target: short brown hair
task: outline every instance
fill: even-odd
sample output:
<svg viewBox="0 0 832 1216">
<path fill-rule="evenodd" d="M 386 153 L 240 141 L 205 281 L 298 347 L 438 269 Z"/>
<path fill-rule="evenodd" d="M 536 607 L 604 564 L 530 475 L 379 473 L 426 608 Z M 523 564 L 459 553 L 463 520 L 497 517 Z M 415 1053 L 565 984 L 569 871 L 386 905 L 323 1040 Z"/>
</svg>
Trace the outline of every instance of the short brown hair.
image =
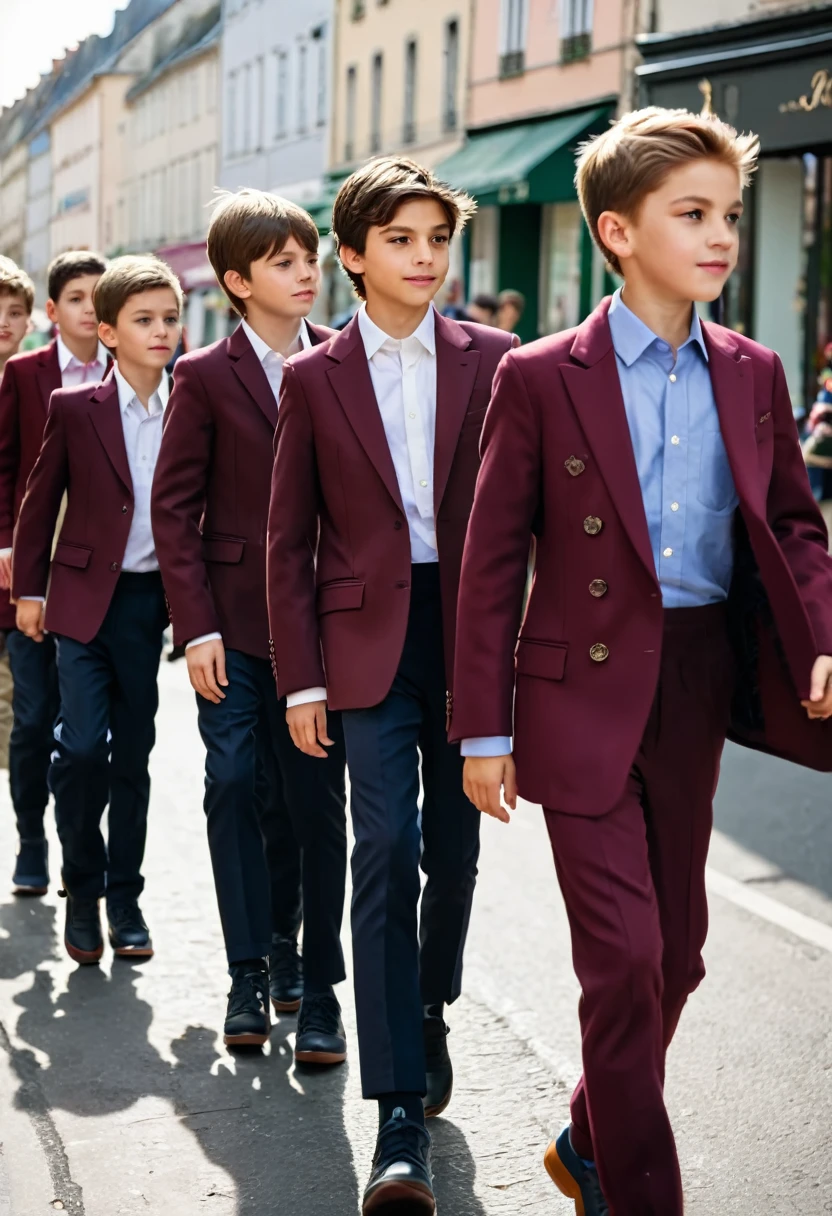
<svg viewBox="0 0 832 1216">
<path fill-rule="evenodd" d="M 447 218 L 451 237 L 463 228 L 476 211 L 476 202 L 466 193 L 454 189 L 434 176 L 430 170 L 405 157 L 380 156 L 372 159 L 346 179 L 339 190 L 333 207 L 332 230 L 337 248 L 348 247 L 360 254 L 365 253 L 368 230 L 373 227 L 383 227 L 390 222 L 402 204 L 416 198 L 434 199 L 442 208 Z M 362 276 L 354 274 L 343 267 L 360 298 L 366 299 Z"/>
<path fill-rule="evenodd" d="M 229 290 L 225 282 L 225 273 L 235 271 L 245 279 L 249 279 L 252 262 L 279 254 L 292 236 L 310 253 L 318 253 L 319 234 L 313 218 L 301 207 L 277 195 L 250 188 L 244 188 L 234 192 L 220 192 L 207 233 L 207 254 L 220 285 L 234 308 L 242 317 L 246 315 L 245 302 Z"/>
<path fill-rule="evenodd" d="M 748 185 L 755 170 L 759 153 L 759 138 L 752 134 L 738 134 L 734 128 L 714 115 L 693 113 L 687 110 L 649 107 L 624 115 L 607 130 L 582 145 L 579 150 L 575 182 L 584 216 L 596 243 L 614 271 L 621 273 L 620 261 L 603 244 L 599 237 L 598 219 L 606 211 L 615 211 L 634 218 L 645 197 L 659 188 L 666 175 L 676 168 L 696 160 L 717 160 L 736 168 L 743 188 Z"/>
<path fill-rule="evenodd" d="M 0 296 L 8 296 L 19 297 L 25 306 L 28 315 L 31 315 L 34 306 L 35 288 L 29 276 L 10 259 L 0 255 Z"/>
<path fill-rule="evenodd" d="M 90 275 L 102 275 L 107 267 L 107 262 L 100 254 L 86 250 L 76 250 L 61 253 L 50 264 L 47 271 L 47 287 L 49 299 L 57 303 L 68 282 L 78 277 Z"/>
<path fill-rule="evenodd" d="M 116 325 L 118 316 L 129 298 L 140 293 L 161 288 L 170 288 L 175 295 L 180 316 L 183 308 L 183 294 L 178 278 L 167 264 L 152 255 L 128 255 L 114 259 L 96 284 L 93 293 L 93 303 L 98 321 L 112 326 Z"/>
</svg>

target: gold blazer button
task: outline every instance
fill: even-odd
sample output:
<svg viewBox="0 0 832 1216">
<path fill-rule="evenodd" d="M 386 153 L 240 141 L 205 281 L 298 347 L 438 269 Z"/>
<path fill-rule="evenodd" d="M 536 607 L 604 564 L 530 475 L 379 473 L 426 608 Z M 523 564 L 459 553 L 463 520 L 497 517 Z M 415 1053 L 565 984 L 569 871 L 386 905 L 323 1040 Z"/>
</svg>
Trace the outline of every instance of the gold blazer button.
<svg viewBox="0 0 832 1216">
<path fill-rule="evenodd" d="M 601 531 L 604 525 L 602 520 L 598 517 L 594 516 L 589 516 L 584 520 L 583 525 L 584 530 L 588 535 L 593 536 L 598 535 Z"/>
<path fill-rule="evenodd" d="M 594 597 L 599 598 L 605 595 L 608 590 L 608 584 L 602 579 L 594 579 L 589 586 L 589 592 Z"/>
<path fill-rule="evenodd" d="M 585 472 L 585 465 L 582 460 L 572 455 L 564 462 L 564 466 L 571 476 L 576 477 Z"/>
<path fill-rule="evenodd" d="M 609 656 L 609 648 L 604 644 L 599 643 L 592 646 L 589 653 L 592 660 L 599 663 L 605 661 Z"/>
</svg>

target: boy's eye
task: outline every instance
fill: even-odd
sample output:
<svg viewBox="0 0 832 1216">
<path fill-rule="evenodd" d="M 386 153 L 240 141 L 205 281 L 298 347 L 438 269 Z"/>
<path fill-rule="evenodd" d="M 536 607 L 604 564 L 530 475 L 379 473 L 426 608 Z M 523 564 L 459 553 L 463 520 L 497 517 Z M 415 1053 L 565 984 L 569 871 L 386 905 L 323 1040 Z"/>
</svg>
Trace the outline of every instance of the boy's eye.
<svg viewBox="0 0 832 1216">
<path fill-rule="evenodd" d="M 703 218 L 703 213 L 701 209 L 694 209 L 685 213 L 684 214 L 685 218 L 690 218 L 699 220 Z"/>
<path fill-rule="evenodd" d="M 729 223 L 735 226 L 739 224 L 741 217 L 738 213 L 731 213 L 726 217 Z"/>
<path fill-rule="evenodd" d="M 402 244 L 408 242 L 408 237 L 404 236 L 398 236 L 391 239 L 389 243 L 398 244 Z"/>
<path fill-rule="evenodd" d="M 170 325 L 176 325 L 180 322 L 178 316 L 172 316 L 165 317 L 165 324 Z"/>
<path fill-rule="evenodd" d="M 448 243 L 449 239 L 446 235 L 438 235 L 434 237 L 434 241 L 439 244 L 444 244 Z"/>
</svg>

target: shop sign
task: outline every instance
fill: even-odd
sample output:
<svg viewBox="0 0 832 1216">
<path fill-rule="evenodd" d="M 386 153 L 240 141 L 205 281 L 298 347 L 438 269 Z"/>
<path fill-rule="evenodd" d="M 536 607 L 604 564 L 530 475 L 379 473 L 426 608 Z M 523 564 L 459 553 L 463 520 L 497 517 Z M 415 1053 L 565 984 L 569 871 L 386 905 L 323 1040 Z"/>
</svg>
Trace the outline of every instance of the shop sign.
<svg viewBox="0 0 832 1216">
<path fill-rule="evenodd" d="M 811 78 L 810 90 L 795 100 L 791 100 L 780 104 L 779 109 L 781 113 L 794 112 L 811 112 L 823 107 L 832 108 L 832 72 L 827 69 L 818 69 Z"/>
</svg>

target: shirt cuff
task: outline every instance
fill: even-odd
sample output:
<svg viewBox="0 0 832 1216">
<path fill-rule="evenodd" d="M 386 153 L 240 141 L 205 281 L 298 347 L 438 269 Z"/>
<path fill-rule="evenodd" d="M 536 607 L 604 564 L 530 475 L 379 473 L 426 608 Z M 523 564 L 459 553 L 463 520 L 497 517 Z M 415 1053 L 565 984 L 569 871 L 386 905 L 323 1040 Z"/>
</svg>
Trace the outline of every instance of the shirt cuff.
<svg viewBox="0 0 832 1216">
<path fill-rule="evenodd" d="M 288 695 L 286 699 L 287 708 L 293 708 L 293 707 L 318 701 L 326 701 L 327 697 L 326 687 L 314 687 L 306 690 L 300 690 Z"/>
<path fill-rule="evenodd" d="M 480 758 L 506 756 L 512 753 L 512 741 L 510 737 L 477 737 L 462 740 L 460 745 L 461 755 L 465 757 L 476 757 Z"/>
<path fill-rule="evenodd" d="M 12 547 L 7 547 L 9 548 L 4 548 L 0 549 L 0 557 L 6 557 L 11 556 L 12 552 Z"/>
<path fill-rule="evenodd" d="M 206 642 L 215 640 L 222 641 L 222 635 L 218 632 L 214 632 L 200 636 L 188 642 L 185 648 L 186 652 L 192 647 L 202 644 Z"/>
<path fill-rule="evenodd" d="M 34 602 L 45 603 L 45 597 L 41 596 L 17 596 L 15 602 Z"/>
</svg>

